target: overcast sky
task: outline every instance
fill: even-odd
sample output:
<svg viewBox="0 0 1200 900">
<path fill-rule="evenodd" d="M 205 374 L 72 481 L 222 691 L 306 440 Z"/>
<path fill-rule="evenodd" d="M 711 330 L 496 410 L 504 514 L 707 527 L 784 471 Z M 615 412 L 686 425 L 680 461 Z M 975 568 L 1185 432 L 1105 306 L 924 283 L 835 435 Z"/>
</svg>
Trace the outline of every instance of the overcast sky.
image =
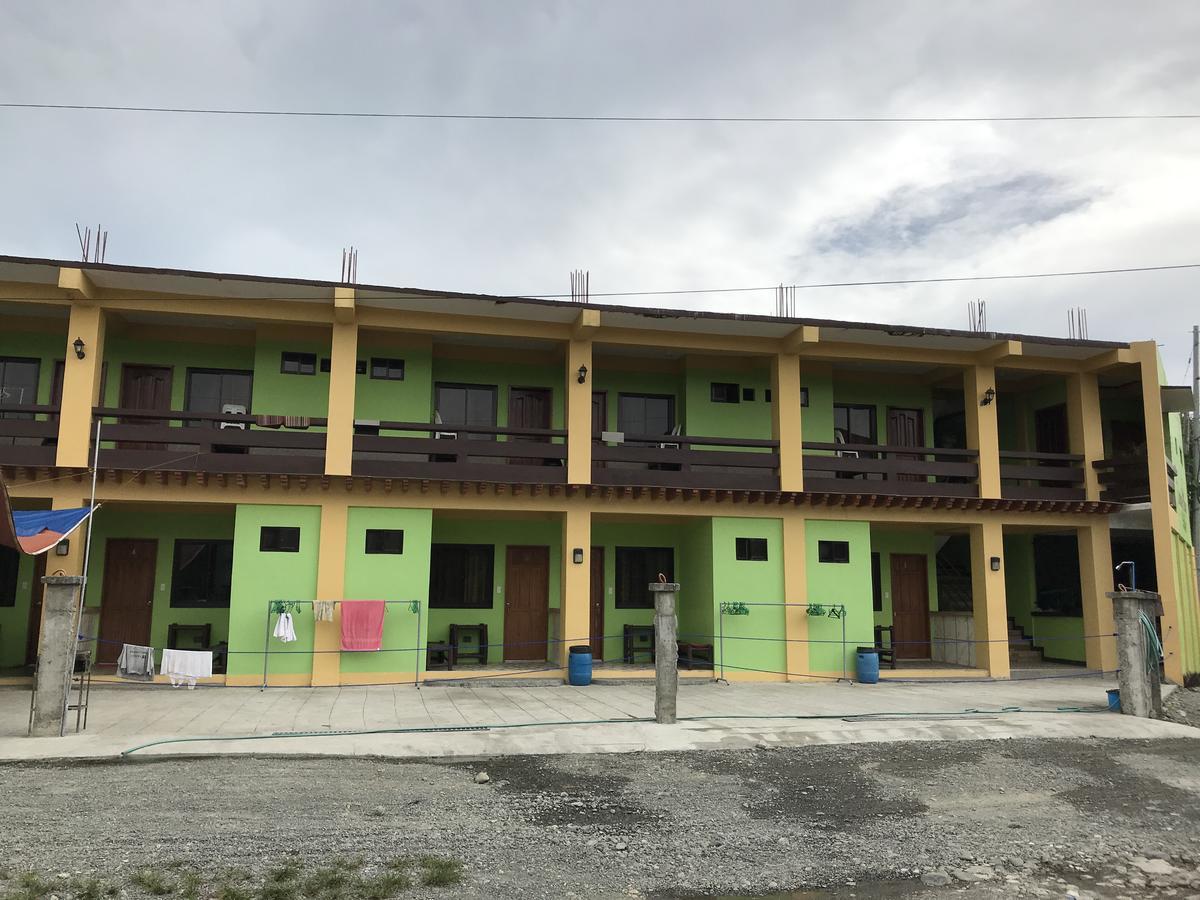
<svg viewBox="0 0 1200 900">
<path fill-rule="evenodd" d="M 440 289 L 536 295 L 566 291 L 571 268 L 590 269 L 593 292 L 995 274 L 1200 262 L 1200 121 L 1095 123 L 878 125 L 528 123 L 231 118 L 115 113 L 0 110 L 0 253 L 68 258 L 77 255 L 74 222 L 102 222 L 110 231 L 107 262 L 336 279 L 343 245 L 360 247 L 359 281 Z M 984 116 L 1200 112 L 1200 2 L 1051 2 L 613 2 L 124 2 L 0 2 L 0 100 L 11 102 L 509 114 L 775 116 Z M 965 328 L 969 299 L 987 299 L 989 329 L 1066 336 L 1068 307 L 1087 306 L 1091 338 L 1156 339 L 1165 346 L 1169 381 L 1183 382 L 1200 298 L 1200 270 L 939 286 L 812 290 L 799 293 L 797 314 Z M 765 313 L 773 310 L 772 294 L 630 299 L 621 302 Z"/>
</svg>

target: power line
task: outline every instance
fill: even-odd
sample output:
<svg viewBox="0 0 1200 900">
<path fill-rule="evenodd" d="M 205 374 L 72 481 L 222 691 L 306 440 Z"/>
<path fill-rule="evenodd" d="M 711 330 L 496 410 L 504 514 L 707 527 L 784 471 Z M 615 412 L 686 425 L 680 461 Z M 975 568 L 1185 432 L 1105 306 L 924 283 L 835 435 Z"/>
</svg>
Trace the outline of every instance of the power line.
<svg viewBox="0 0 1200 900">
<path fill-rule="evenodd" d="M 817 289 L 847 287 L 887 286 L 1047 278 L 1162 271 L 1200 268 L 1200 263 L 1073 271 L 948 277 L 932 278 L 796 284 L 788 286 L 797 289 Z M 769 286 L 609 292 L 590 292 L 590 297 L 655 296 L 696 294 L 741 293 L 778 290 L 778 284 Z M 569 298 L 569 294 L 552 294 L 530 294 L 526 296 L 548 299 Z"/>
<path fill-rule="evenodd" d="M 0 109 L 81 111 L 260 117 L 329 118 L 541 122 L 654 123 L 773 124 L 949 124 L 1187 120 L 1200 119 L 1200 113 L 1162 114 L 963 116 L 888 117 L 884 116 L 691 116 L 484 114 L 316 110 L 248 109 L 191 107 L 176 107 L 0 102 Z"/>
</svg>

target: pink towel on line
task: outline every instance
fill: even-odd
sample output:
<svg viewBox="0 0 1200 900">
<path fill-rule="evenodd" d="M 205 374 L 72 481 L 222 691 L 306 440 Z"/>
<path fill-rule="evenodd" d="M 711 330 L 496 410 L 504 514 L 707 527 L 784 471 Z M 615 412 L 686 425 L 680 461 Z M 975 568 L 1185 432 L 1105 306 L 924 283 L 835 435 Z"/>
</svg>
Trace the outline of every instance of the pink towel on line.
<svg viewBox="0 0 1200 900">
<path fill-rule="evenodd" d="M 381 600 L 369 600 L 365 601 L 342 601 L 341 606 L 341 650 L 346 651 L 379 651 L 382 646 L 382 636 L 386 603 Z"/>
</svg>

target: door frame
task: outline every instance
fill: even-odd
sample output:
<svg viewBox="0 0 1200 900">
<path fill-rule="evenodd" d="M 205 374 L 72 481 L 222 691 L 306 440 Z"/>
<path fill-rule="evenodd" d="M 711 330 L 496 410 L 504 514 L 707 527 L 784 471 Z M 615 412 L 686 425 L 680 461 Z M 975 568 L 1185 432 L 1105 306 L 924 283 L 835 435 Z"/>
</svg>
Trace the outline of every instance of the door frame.
<svg viewBox="0 0 1200 900">
<path fill-rule="evenodd" d="M 544 428 L 549 431 L 553 426 L 554 413 L 553 404 L 553 390 L 547 387 L 539 386 L 510 385 L 507 390 L 506 419 L 508 429 L 513 427 L 513 413 L 514 393 L 518 391 L 541 395 L 545 400 L 546 422 Z M 550 436 L 541 437 L 527 435 L 521 436 L 507 435 L 505 439 L 509 442 L 520 443 L 550 443 Z M 545 465 L 552 461 L 541 458 L 524 458 L 508 457 L 508 464 L 528 465 L 532 466 Z M 542 426 L 520 426 L 532 428 Z"/>
<path fill-rule="evenodd" d="M 512 544 L 505 547 L 504 627 L 504 649 L 502 655 L 503 661 L 509 661 L 510 648 L 516 648 L 520 645 L 529 646 L 536 643 L 537 637 L 517 636 L 510 633 L 512 618 L 509 614 L 512 581 L 510 577 L 513 566 L 513 552 L 536 550 L 544 553 L 545 563 L 545 578 L 544 615 L 545 629 L 540 639 L 546 643 L 546 649 L 541 656 L 526 657 L 514 656 L 510 660 L 518 662 L 534 662 L 548 659 L 550 560 L 550 547 L 546 545 L 522 545 Z"/>
<path fill-rule="evenodd" d="M 907 406 L 893 406 L 889 405 L 886 409 L 885 427 L 886 431 L 886 443 L 891 446 L 895 446 L 892 441 L 892 417 L 895 412 L 915 413 L 916 417 L 920 443 L 913 445 L 914 449 L 927 447 L 925 413 L 924 408 Z M 889 455 L 894 459 L 905 459 L 916 460 L 922 458 L 920 453 L 893 453 Z M 925 476 L 910 474 L 896 475 L 896 481 L 926 481 Z"/>
<path fill-rule="evenodd" d="M 153 547 L 150 562 L 151 576 L 149 597 L 147 605 L 145 645 L 149 645 L 153 626 L 153 612 L 159 543 L 157 538 L 107 538 L 105 542 L 104 561 L 104 574 L 101 583 L 100 615 L 97 635 L 99 639 L 96 657 L 96 663 L 103 665 L 113 665 L 116 659 L 101 661 L 102 655 L 107 656 L 105 649 L 114 646 L 105 640 L 105 626 L 106 622 L 105 601 L 109 592 L 105 589 L 114 570 L 110 563 L 110 555 L 115 544 L 130 543 L 145 544 Z"/>
<path fill-rule="evenodd" d="M 929 558 L 927 554 L 913 553 L 890 553 L 889 558 L 889 571 L 892 617 L 892 638 L 896 659 L 926 660 L 932 658 L 930 641 L 931 633 L 929 602 L 930 597 L 929 574 Z M 924 627 L 920 635 L 903 635 L 897 632 L 897 590 L 896 567 L 898 561 L 906 559 L 920 559 L 924 576 L 921 582 L 923 590 Z M 923 639 L 925 643 L 911 643 Z"/>
<path fill-rule="evenodd" d="M 45 588 L 41 580 L 46 573 L 47 563 L 46 553 L 36 555 L 33 576 L 30 592 L 30 603 L 26 639 L 26 650 L 24 664 L 28 666 L 35 665 L 40 644 L 40 635 Z"/>
<path fill-rule="evenodd" d="M 605 585 L 605 547 L 593 545 L 590 549 L 589 570 L 589 631 L 592 657 L 594 661 L 602 661 L 604 653 Z M 597 579 L 597 567 L 599 571 L 599 579 Z"/>
</svg>

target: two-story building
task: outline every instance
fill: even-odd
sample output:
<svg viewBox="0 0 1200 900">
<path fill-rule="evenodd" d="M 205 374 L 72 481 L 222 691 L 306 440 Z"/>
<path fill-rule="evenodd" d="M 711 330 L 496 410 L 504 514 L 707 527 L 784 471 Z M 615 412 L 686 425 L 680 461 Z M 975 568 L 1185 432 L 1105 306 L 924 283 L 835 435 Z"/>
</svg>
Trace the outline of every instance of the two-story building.
<svg viewBox="0 0 1200 900">
<path fill-rule="evenodd" d="M 802 680 L 840 676 L 861 644 L 891 646 L 904 676 L 1009 677 L 1011 669 L 1063 665 L 1110 672 L 1117 666 L 1109 589 L 1133 581 L 1162 592 L 1166 674 L 1175 681 L 1200 670 L 1200 624 L 1179 425 L 1180 390 L 1162 387 L 1157 346 L 820 320 L 648 309 L 0 256 L 0 472 L 19 508 L 77 507 L 91 495 L 93 461 L 98 503 L 89 542 L 76 534 L 61 555 L 28 559 L 0 550 L 0 668 L 17 675 L 33 660 L 40 618 L 40 574 L 87 572 L 86 621 L 100 667 L 113 665 L 122 643 L 218 648 L 224 683 L 317 685 L 462 677 L 464 662 L 444 672 L 445 643 L 486 640 L 470 674 L 519 677 L 563 670 L 568 646 L 588 642 L 609 677 L 645 673 L 652 600 L 645 586 L 660 573 L 681 583 L 680 638 L 728 679 Z M 312 602 L 387 599 L 382 651 L 340 652 L 340 609 Z M 278 611 L 293 609 L 297 640 L 284 643 L 272 635 Z"/>
</svg>

